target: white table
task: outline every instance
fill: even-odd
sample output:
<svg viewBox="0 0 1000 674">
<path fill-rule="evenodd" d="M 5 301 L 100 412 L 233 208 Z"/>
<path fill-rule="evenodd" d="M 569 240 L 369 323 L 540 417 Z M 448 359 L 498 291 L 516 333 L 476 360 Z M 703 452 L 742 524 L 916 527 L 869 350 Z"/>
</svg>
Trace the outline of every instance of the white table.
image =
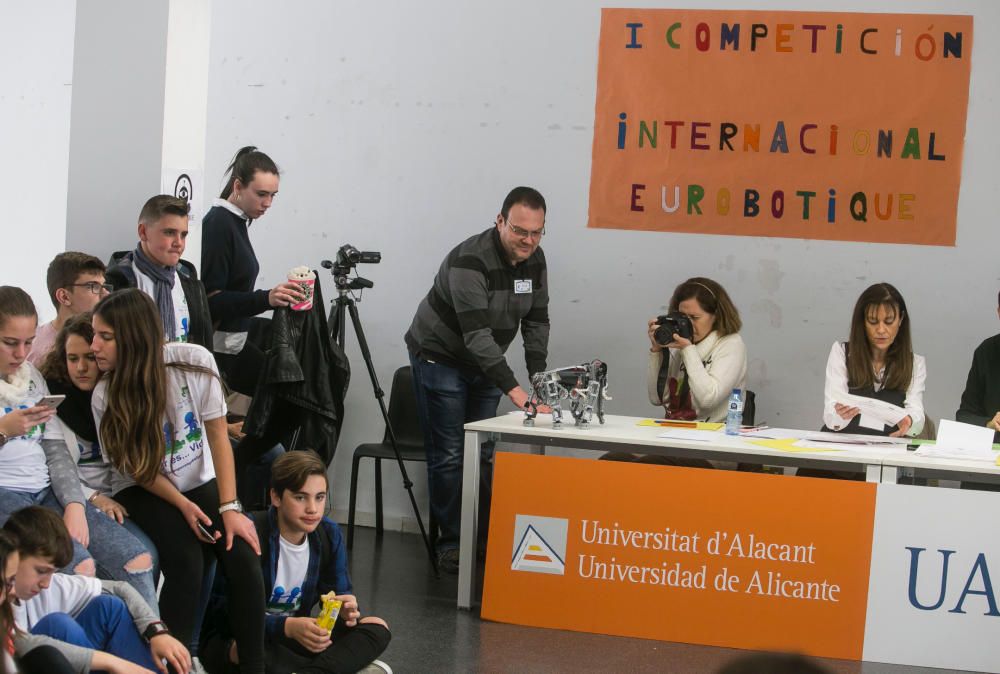
<svg viewBox="0 0 1000 674">
<path fill-rule="evenodd" d="M 593 450 L 602 452 L 617 451 L 725 461 L 742 461 L 774 465 L 864 472 L 868 481 L 883 482 L 883 465 L 888 457 L 884 451 L 862 449 L 849 451 L 788 452 L 755 445 L 741 438 L 718 435 L 711 442 L 691 441 L 657 438 L 666 428 L 637 425 L 643 418 L 607 415 L 604 426 L 595 421 L 587 428 L 578 428 L 570 421 L 557 430 L 552 428 L 551 421 L 539 418 L 534 426 L 523 426 L 524 414 L 509 414 L 495 418 L 467 424 L 465 438 L 458 599 L 459 608 L 471 609 L 475 600 L 475 571 L 480 475 L 480 444 L 488 440 Z M 886 477 L 895 482 L 899 470 L 894 467 Z M 922 459 L 941 463 L 941 459 Z M 900 461 L 908 457 L 898 456 Z"/>
</svg>

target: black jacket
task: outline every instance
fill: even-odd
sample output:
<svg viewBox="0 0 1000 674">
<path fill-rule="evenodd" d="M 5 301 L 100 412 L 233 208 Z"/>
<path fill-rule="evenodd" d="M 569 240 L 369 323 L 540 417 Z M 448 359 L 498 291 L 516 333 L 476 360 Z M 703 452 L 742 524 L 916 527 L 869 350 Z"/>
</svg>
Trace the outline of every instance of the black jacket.
<svg viewBox="0 0 1000 674">
<path fill-rule="evenodd" d="M 960 406 L 956 414 L 956 421 L 984 427 L 1000 409 L 1000 334 L 986 340 L 975 350 L 965 389 L 962 394 Z M 994 435 L 994 442 L 1000 442 L 1000 431 Z"/>
<path fill-rule="evenodd" d="M 191 320 L 189 335 L 190 342 L 204 347 L 211 351 L 213 350 L 213 330 L 205 288 L 199 280 L 196 269 L 192 263 L 182 259 L 177 266 L 178 276 L 187 302 Z M 111 263 L 105 274 L 106 282 L 112 285 L 115 290 L 137 287 L 137 281 L 131 261 L 131 251 L 122 251 L 112 254 Z"/>
<path fill-rule="evenodd" d="M 350 366 L 345 353 L 329 332 L 320 282 L 318 278 L 314 288 L 313 308 L 309 311 L 292 311 L 287 308 L 274 309 L 269 332 L 264 341 L 265 361 L 243 429 L 245 434 L 254 437 L 299 429 L 299 445 L 315 450 L 329 465 L 333 458 L 343 418 L 345 397 L 350 377 Z"/>
</svg>

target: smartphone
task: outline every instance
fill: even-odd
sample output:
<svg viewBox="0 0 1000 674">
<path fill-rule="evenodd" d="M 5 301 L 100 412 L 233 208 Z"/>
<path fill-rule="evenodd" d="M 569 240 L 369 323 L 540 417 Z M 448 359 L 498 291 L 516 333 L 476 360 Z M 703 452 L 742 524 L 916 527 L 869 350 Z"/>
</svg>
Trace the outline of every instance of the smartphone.
<svg viewBox="0 0 1000 674">
<path fill-rule="evenodd" d="M 197 521 L 196 525 L 199 531 L 206 539 L 214 542 L 215 538 L 214 534 L 209 530 L 199 521 Z"/>
<path fill-rule="evenodd" d="M 65 400 L 66 396 L 64 395 L 47 395 L 40 399 L 36 405 L 55 409 Z"/>
</svg>

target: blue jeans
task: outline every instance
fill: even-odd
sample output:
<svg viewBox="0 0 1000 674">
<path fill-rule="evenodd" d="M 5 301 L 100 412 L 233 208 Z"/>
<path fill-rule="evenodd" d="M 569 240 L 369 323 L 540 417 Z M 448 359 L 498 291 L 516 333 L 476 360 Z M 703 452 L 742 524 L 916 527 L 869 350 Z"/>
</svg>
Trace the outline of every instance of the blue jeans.
<svg viewBox="0 0 1000 674">
<path fill-rule="evenodd" d="M 438 552 L 458 548 L 460 529 L 464 447 L 464 424 L 496 416 L 499 401 L 503 394 L 494 383 L 482 374 L 475 374 L 411 355 L 410 357 L 418 414 L 423 431 L 428 468 L 429 490 L 431 508 L 440 530 L 436 545 Z M 492 474 L 494 443 L 486 441 L 481 448 L 480 514 L 486 514 L 489 502 Z"/>
<path fill-rule="evenodd" d="M 46 636 L 85 648 L 106 652 L 153 671 L 158 671 L 149 646 L 139 633 L 123 600 L 110 595 L 101 595 L 91 600 L 81 612 L 74 618 L 65 613 L 51 613 L 43 617 L 31 630 L 32 634 Z"/>
<path fill-rule="evenodd" d="M 89 548 L 85 548 L 73 540 L 74 552 L 72 561 L 63 571 L 70 574 L 79 563 L 93 557 L 99 578 L 128 582 L 138 591 L 157 615 L 158 607 L 153 577 L 152 564 L 143 571 L 127 571 L 125 566 L 137 556 L 150 552 L 140 540 L 121 525 L 88 502 L 84 505 L 90 536 Z M 0 526 L 17 510 L 34 505 L 40 505 L 55 511 L 61 516 L 64 510 L 49 487 L 36 493 L 15 491 L 0 487 Z"/>
</svg>

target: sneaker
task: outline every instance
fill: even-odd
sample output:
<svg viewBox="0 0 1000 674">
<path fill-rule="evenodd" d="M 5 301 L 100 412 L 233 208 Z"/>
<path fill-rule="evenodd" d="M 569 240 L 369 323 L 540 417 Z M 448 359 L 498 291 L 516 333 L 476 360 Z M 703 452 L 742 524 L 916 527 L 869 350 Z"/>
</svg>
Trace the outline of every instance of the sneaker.
<svg viewBox="0 0 1000 674">
<path fill-rule="evenodd" d="M 439 570 L 443 571 L 450 574 L 457 574 L 459 570 L 459 551 L 456 547 L 440 551 L 437 556 L 437 562 Z"/>
<path fill-rule="evenodd" d="M 359 674 L 393 674 L 391 667 L 387 664 L 379 660 L 375 660 L 360 671 Z"/>
</svg>

